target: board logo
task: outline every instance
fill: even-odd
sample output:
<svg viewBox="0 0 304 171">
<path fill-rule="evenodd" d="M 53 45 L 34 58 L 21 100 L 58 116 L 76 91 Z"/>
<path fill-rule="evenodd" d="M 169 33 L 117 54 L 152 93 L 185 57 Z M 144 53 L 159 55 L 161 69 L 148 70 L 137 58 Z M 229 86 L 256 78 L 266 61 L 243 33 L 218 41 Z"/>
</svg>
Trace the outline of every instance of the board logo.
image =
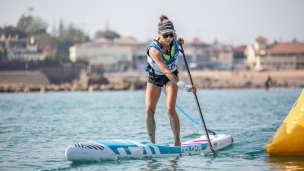
<svg viewBox="0 0 304 171">
<path fill-rule="evenodd" d="M 202 149 L 201 145 L 194 145 L 190 146 L 185 146 L 181 148 L 181 153 L 193 153 L 202 151 Z"/>
</svg>

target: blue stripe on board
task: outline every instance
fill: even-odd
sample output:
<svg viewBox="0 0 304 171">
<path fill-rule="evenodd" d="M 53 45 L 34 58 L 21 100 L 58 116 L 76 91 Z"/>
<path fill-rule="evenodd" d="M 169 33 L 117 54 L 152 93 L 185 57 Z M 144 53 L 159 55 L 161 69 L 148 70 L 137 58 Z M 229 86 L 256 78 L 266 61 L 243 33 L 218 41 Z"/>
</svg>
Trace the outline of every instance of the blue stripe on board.
<svg viewBox="0 0 304 171">
<path fill-rule="evenodd" d="M 156 153 L 153 147 L 152 146 L 148 146 L 150 149 L 152 154 L 156 154 Z"/>
<path fill-rule="evenodd" d="M 123 148 L 125 151 L 127 155 L 131 155 L 131 152 L 128 147 L 138 147 L 137 145 L 131 142 L 123 140 L 97 140 L 93 141 L 95 142 L 106 145 L 108 147 L 112 150 L 115 154 L 120 155 L 119 151 L 116 149 L 120 148 Z"/>
<path fill-rule="evenodd" d="M 145 148 L 143 148 L 143 155 L 147 155 L 147 150 L 146 152 Z"/>
<path fill-rule="evenodd" d="M 141 144 L 144 144 L 148 146 L 151 150 L 152 154 L 156 154 L 155 150 L 154 150 L 153 146 L 158 148 L 160 152 L 160 154 L 176 154 L 174 153 L 180 154 L 181 152 L 181 147 L 177 146 L 178 147 L 173 146 L 165 145 L 154 144 L 149 142 L 141 142 Z"/>
<path fill-rule="evenodd" d="M 180 154 L 181 152 L 181 147 L 179 146 L 157 146 L 159 149 L 161 154 Z"/>
<path fill-rule="evenodd" d="M 131 155 L 131 152 L 128 147 L 131 147 L 129 146 L 127 147 L 124 147 L 124 149 L 127 155 Z"/>
<path fill-rule="evenodd" d="M 185 146 L 179 147 L 181 146 L 171 146 L 167 145 L 167 146 L 155 144 L 153 144 L 149 142 L 141 142 L 141 144 L 146 145 L 150 149 L 152 154 L 155 155 L 156 153 L 155 149 L 153 147 L 159 148 L 160 154 L 178 154 L 182 153 L 182 149 L 180 148 L 189 148 L 189 150 L 191 150 L 191 146 L 197 146 L 199 145 L 201 148 L 201 150 L 205 150 L 207 148 L 208 144 L 206 143 L 201 144 Z M 108 147 L 112 150 L 115 154 L 120 155 L 119 151 L 116 149 L 121 148 L 123 148 L 128 156 L 132 154 L 130 150 L 129 151 L 129 147 L 139 147 L 139 146 L 131 142 L 127 141 L 109 140 L 99 140 L 95 141 L 95 142 L 106 145 Z M 145 148 L 143 148 L 143 155 L 147 155 L 147 152 Z"/>
<path fill-rule="evenodd" d="M 201 144 L 201 146 L 202 150 L 206 150 L 206 149 L 208 145 L 208 143 L 203 143 L 205 144 Z"/>
</svg>

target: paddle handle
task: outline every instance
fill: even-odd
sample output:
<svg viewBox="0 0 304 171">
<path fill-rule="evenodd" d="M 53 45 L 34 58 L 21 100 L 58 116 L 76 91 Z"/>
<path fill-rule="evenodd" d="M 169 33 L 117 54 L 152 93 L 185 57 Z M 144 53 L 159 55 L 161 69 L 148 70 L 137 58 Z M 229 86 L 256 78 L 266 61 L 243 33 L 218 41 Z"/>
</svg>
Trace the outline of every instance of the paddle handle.
<svg viewBox="0 0 304 171">
<path fill-rule="evenodd" d="M 213 152 L 214 152 L 214 148 L 213 150 L 212 146 L 209 136 L 206 125 L 204 120 L 203 115 L 201 111 L 201 110 L 198 99 L 196 93 L 193 92 L 195 99 L 199 114 L 200 114 L 200 118 L 203 126 L 204 126 L 204 130 L 208 141 L 209 146 L 212 151 Z M 193 82 L 190 72 L 187 61 L 185 55 L 184 50 L 182 44 L 180 45 L 181 47 L 181 51 L 183 55 L 184 60 L 188 75 L 192 86 L 194 85 Z"/>
</svg>

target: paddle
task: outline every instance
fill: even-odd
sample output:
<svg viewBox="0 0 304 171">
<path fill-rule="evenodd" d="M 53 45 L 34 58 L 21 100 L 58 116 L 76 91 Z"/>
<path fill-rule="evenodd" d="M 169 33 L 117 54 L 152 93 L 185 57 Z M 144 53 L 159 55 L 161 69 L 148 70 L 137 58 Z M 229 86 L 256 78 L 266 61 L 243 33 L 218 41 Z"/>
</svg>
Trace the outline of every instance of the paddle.
<svg viewBox="0 0 304 171">
<path fill-rule="evenodd" d="M 208 132 L 207 130 L 208 130 L 205 123 L 202 112 L 201 111 L 201 110 L 198 100 L 196 93 L 193 93 L 195 98 L 197 107 L 199 112 L 201 121 L 203 126 L 204 126 L 204 130 L 208 141 L 209 146 L 213 153 L 215 152 L 213 148 L 212 147 Z M 188 65 L 182 45 L 181 46 L 180 44 L 181 48 L 180 50 L 183 55 L 184 61 L 185 61 L 185 65 L 187 70 L 190 81 L 192 86 L 194 85 L 192 79 Z"/>
</svg>

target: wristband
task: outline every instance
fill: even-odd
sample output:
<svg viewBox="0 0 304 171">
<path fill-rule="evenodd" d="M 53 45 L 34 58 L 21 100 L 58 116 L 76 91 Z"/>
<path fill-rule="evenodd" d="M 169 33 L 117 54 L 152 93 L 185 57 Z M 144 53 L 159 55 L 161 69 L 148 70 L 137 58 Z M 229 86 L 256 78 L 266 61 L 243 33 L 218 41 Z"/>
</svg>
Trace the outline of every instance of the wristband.
<svg viewBox="0 0 304 171">
<path fill-rule="evenodd" d="M 180 80 L 177 82 L 177 85 L 184 90 L 188 92 L 191 87 L 191 85 L 189 85 Z"/>
</svg>

